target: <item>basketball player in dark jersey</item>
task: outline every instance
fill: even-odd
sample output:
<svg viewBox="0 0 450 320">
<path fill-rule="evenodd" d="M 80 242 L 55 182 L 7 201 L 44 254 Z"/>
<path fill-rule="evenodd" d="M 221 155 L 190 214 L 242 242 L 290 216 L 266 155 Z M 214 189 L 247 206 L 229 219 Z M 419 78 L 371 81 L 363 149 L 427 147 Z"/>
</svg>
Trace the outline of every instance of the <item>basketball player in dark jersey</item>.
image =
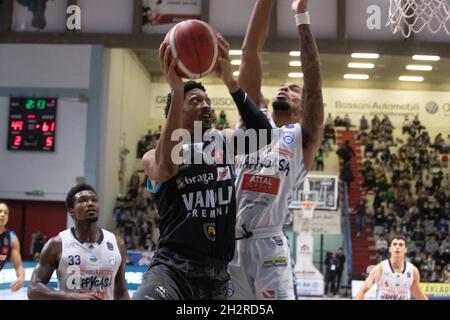
<svg viewBox="0 0 450 320">
<path fill-rule="evenodd" d="M 212 120 L 211 103 L 205 89 L 200 83 L 189 81 L 185 85 L 175 71 L 177 60 L 170 61 L 170 47 L 163 43 L 160 48 L 160 59 L 163 71 L 171 89 L 166 109 L 166 122 L 156 149 L 148 151 L 143 158 L 145 172 L 149 178 L 147 182 L 149 190 L 154 192 L 158 211 L 161 218 L 159 247 L 139 289 L 133 294 L 133 299 L 165 300 L 176 299 L 198 300 L 226 299 L 229 276 L 227 266 L 234 255 L 236 202 L 233 168 L 231 162 L 219 163 L 184 164 L 176 165 L 171 157 L 173 148 L 180 142 L 171 140 L 172 132 L 183 127 L 194 137 L 194 121 L 201 121 L 203 132 L 211 128 Z M 232 96 L 247 128 L 271 130 L 270 124 L 265 116 L 240 88 L 232 74 L 228 52 L 229 46 L 219 34 L 219 60 L 216 73 L 224 82 Z M 206 143 L 191 140 L 190 144 L 183 145 L 183 151 L 190 150 L 194 159 L 196 152 L 203 153 Z M 224 142 L 215 140 L 214 144 Z"/>
<path fill-rule="evenodd" d="M 25 276 L 20 253 L 20 244 L 18 239 L 14 232 L 6 229 L 5 226 L 7 224 L 9 217 L 9 210 L 8 206 L 4 203 L 0 203 L 0 272 L 8 260 L 12 262 L 13 265 L 16 272 L 17 280 L 11 283 L 10 287 L 13 292 L 18 291 L 24 285 Z"/>
</svg>

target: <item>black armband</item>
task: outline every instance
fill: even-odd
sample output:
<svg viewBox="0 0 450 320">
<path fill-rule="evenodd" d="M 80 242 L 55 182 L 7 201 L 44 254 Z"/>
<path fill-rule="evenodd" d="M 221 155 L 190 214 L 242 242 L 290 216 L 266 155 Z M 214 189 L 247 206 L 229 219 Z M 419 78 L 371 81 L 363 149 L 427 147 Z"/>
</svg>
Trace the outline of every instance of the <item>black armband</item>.
<svg viewBox="0 0 450 320">
<path fill-rule="evenodd" d="M 255 102 L 251 99 L 249 95 L 241 89 L 231 94 L 235 103 L 237 106 L 240 115 L 247 130 L 248 129 L 252 129 L 257 130 L 266 129 L 267 137 L 266 141 L 268 145 L 271 143 L 271 134 L 272 126 L 269 121 L 266 115 L 256 106 Z M 259 145 L 259 133 L 257 134 L 258 140 L 258 147 L 263 147 Z"/>
</svg>

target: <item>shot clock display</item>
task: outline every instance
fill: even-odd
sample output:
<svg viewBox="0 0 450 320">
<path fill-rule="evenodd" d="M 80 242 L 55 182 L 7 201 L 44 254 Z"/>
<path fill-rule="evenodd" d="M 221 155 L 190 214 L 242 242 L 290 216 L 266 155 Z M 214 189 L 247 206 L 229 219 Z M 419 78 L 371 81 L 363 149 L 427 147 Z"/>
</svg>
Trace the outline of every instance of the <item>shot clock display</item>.
<svg viewBox="0 0 450 320">
<path fill-rule="evenodd" d="M 18 98 L 10 98 L 9 122 L 8 129 L 8 150 L 44 151 L 54 151 L 55 143 L 57 98 L 34 98 L 20 97 Z"/>
</svg>

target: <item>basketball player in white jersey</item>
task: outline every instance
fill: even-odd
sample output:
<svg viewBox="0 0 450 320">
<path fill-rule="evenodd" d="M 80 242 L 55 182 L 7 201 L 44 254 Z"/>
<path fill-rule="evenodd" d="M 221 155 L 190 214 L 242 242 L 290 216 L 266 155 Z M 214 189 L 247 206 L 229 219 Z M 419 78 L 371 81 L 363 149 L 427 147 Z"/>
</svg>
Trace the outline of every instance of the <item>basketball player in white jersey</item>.
<svg viewBox="0 0 450 320">
<path fill-rule="evenodd" d="M 287 83 L 280 87 L 273 103 L 272 124 L 279 129 L 279 139 L 255 153 L 236 157 L 237 214 L 236 233 L 237 240 L 235 256 L 229 266 L 231 278 L 229 291 L 230 299 L 267 299 L 290 300 L 296 299 L 290 249 L 282 229 L 289 217 L 288 206 L 313 163 L 313 159 L 321 144 L 323 133 L 324 114 L 318 51 L 309 24 L 309 16 L 307 10 L 307 0 L 292 2 L 292 8 L 295 14 L 295 23 L 298 29 L 305 84 Z M 264 97 L 261 92 L 262 75 L 260 53 L 266 37 L 274 0 L 258 0 L 255 5 L 244 41 L 242 60 L 240 68 L 239 82 L 257 104 L 264 108 Z"/>
<path fill-rule="evenodd" d="M 66 198 L 66 205 L 75 226 L 61 232 L 46 243 L 41 253 L 39 261 L 33 273 L 28 290 L 28 299 L 35 299 L 92 300 L 129 299 L 125 278 L 126 249 L 122 239 L 107 231 L 98 227 L 97 222 L 99 214 L 99 203 L 97 193 L 91 185 L 79 184 L 71 189 Z M 55 269 L 57 273 L 59 291 L 51 288 L 48 283 Z"/>
<path fill-rule="evenodd" d="M 381 262 L 373 268 L 368 277 L 359 291 L 356 296 L 356 300 L 363 300 L 366 292 L 370 290 L 373 285 L 377 284 L 376 300 L 409 300 L 412 292 L 416 300 L 429 300 L 421 290 L 419 285 L 420 281 L 420 275 L 417 268 L 405 259 L 407 251 L 406 241 L 404 236 L 394 236 L 391 240 L 389 250 L 390 254 L 390 258 Z"/>
</svg>

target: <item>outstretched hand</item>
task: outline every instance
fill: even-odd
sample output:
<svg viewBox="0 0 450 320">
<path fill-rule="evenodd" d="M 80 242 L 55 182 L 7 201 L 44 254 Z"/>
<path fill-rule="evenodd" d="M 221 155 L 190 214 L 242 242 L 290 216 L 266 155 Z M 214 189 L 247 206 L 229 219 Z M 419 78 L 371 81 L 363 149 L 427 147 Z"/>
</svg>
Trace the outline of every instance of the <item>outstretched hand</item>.
<svg viewBox="0 0 450 320">
<path fill-rule="evenodd" d="M 179 89 L 183 90 L 183 82 L 181 78 L 177 73 L 175 69 L 179 59 L 177 56 L 174 60 L 171 55 L 171 49 L 169 43 L 163 42 L 159 49 L 159 57 L 161 68 L 168 83 L 171 89 L 175 90 Z"/>
<path fill-rule="evenodd" d="M 217 77 L 221 78 L 225 84 L 229 83 L 234 80 L 231 69 L 231 60 L 229 56 L 229 45 L 227 41 L 219 34 L 217 34 L 218 43 L 218 47 L 219 51 L 216 65 L 214 71 Z"/>
<path fill-rule="evenodd" d="M 296 13 L 303 13 L 307 11 L 308 0 L 294 0 L 292 3 L 292 10 Z"/>
</svg>

